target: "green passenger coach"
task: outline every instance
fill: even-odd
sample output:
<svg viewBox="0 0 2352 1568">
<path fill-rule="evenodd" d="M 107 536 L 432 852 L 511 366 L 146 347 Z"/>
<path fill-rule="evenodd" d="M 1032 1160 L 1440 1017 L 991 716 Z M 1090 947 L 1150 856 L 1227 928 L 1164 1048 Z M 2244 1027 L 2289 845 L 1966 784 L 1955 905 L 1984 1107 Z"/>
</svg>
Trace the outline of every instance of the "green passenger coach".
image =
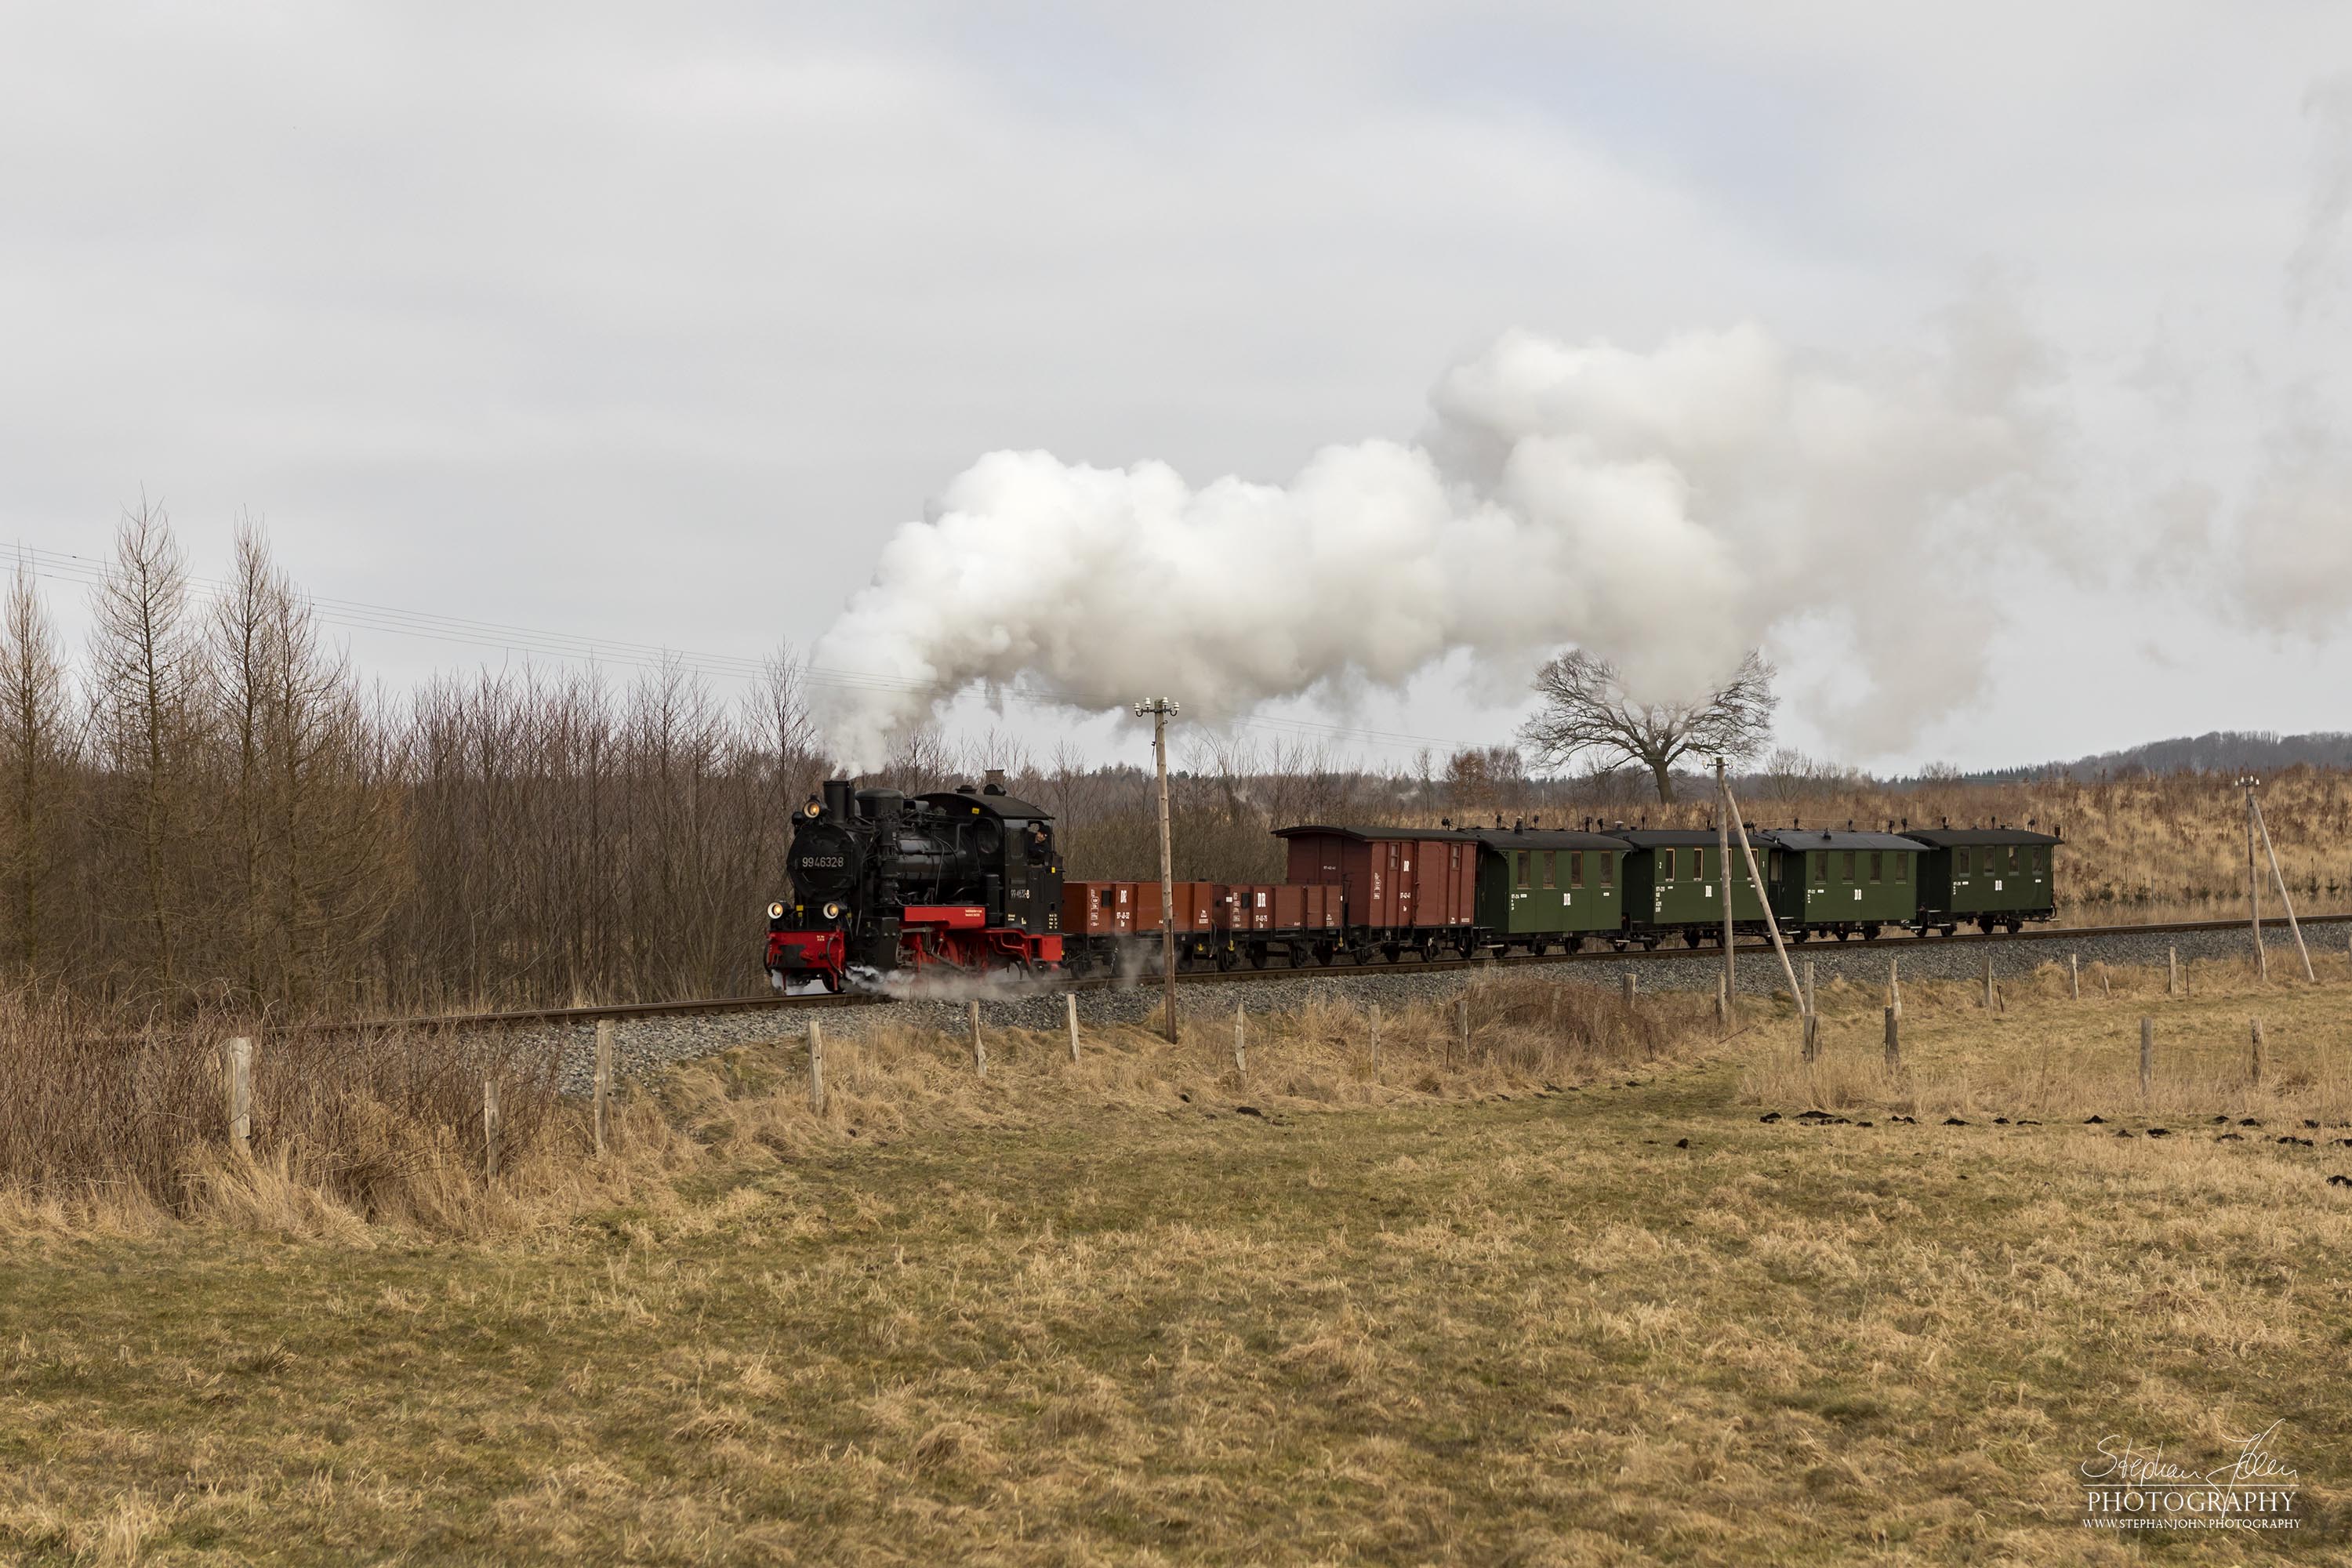
<svg viewBox="0 0 2352 1568">
<path fill-rule="evenodd" d="M 1917 919 L 1918 861 L 1926 847 L 1912 838 L 1884 832 L 1787 829 L 1757 835 L 1772 842 L 1780 853 L 1780 871 L 1771 878 L 1773 907 L 1784 928 L 1801 928 L 1802 939 L 1820 933 L 1843 941 L 1855 934 L 1874 939 L 1885 927 L 1911 927 Z"/>
<path fill-rule="evenodd" d="M 1987 933 L 2004 926 L 2014 933 L 2028 921 L 2045 921 L 2054 918 L 2053 854 L 2058 837 L 2022 828 L 1946 828 L 1909 830 L 1906 836 L 1922 844 L 1917 930 L 1939 927 L 1947 936 L 1971 921 Z"/>
<path fill-rule="evenodd" d="M 1623 925 L 1622 864 L 1629 847 L 1617 837 L 1582 831 L 1520 829 L 1475 831 L 1479 846 L 1476 889 L 1476 921 L 1489 943 L 1511 952 L 1577 951 L 1589 936 L 1617 940 Z"/>
<path fill-rule="evenodd" d="M 1676 935 L 1690 946 L 1720 942 L 1723 920 L 1721 849 L 1713 829 L 1631 829 L 1614 834 L 1632 847 L 1625 864 L 1626 932 L 1650 949 Z M 1767 913 L 1744 864 L 1737 837 L 1731 842 L 1734 934 L 1764 931 Z M 1758 862 L 1769 887 L 1774 877 L 1770 850 L 1759 836 L 1752 836 Z"/>
</svg>

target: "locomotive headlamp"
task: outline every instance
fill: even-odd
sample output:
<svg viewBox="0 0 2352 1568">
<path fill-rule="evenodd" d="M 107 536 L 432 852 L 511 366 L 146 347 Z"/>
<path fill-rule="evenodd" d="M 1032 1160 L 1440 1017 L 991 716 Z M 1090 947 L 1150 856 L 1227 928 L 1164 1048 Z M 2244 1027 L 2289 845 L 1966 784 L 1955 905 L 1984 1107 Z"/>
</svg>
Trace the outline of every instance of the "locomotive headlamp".
<svg viewBox="0 0 2352 1568">
<path fill-rule="evenodd" d="M 774 900 L 768 907 L 768 915 L 772 920 L 783 918 L 785 910 L 785 905 L 780 900 Z"/>
<path fill-rule="evenodd" d="M 805 803 L 803 811 L 804 816 L 814 819 L 820 816 L 823 808 L 821 802 L 815 799 L 812 799 Z"/>
<path fill-rule="evenodd" d="M 841 911 L 841 906 L 836 902 L 828 901 L 824 907 L 824 914 L 826 919 L 830 920 L 839 918 Z"/>
</svg>

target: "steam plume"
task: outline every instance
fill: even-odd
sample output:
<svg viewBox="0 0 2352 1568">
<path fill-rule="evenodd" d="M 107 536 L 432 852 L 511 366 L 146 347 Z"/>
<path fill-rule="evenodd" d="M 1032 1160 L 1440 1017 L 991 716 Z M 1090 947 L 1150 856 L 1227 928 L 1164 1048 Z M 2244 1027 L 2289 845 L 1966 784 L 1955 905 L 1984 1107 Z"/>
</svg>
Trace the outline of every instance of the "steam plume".
<svg viewBox="0 0 2352 1568">
<path fill-rule="evenodd" d="M 814 662 L 912 685 L 828 693 L 827 733 L 853 764 L 876 766 L 905 730 L 961 689 L 1024 681 L 1080 710 L 1116 710 L 1139 695 L 1170 694 L 1209 721 L 1238 716 L 1267 700 L 1402 681 L 1457 650 L 1526 671 L 1563 644 L 1580 644 L 1615 662 L 1640 693 L 1696 696 L 1735 668 L 1745 650 L 1801 616 L 1842 621 L 1873 675 L 1843 718 L 1888 745 L 1976 689 L 1993 621 L 1980 594 L 1950 592 L 1951 579 L 2027 523 L 2051 447 L 2032 399 L 2042 368 L 2037 344 L 1997 299 L 1983 297 L 1950 312 L 1934 349 L 1851 363 L 1796 354 L 1753 325 L 1681 334 L 1647 352 L 1511 332 L 1444 376 L 1432 394 L 1433 423 L 1417 444 L 1376 439 L 1318 451 L 1286 486 L 1225 478 L 1197 489 L 1157 461 L 1115 470 L 1066 464 L 1044 452 L 992 452 L 951 481 L 934 517 L 898 530 L 874 576 L 815 647 Z"/>
</svg>

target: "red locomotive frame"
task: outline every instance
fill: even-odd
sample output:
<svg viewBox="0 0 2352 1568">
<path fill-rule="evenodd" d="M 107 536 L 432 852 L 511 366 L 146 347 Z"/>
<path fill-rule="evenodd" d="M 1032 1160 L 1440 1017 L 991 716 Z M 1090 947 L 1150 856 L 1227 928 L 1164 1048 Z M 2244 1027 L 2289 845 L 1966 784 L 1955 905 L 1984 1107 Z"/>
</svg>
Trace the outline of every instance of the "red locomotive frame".
<svg viewBox="0 0 2352 1568">
<path fill-rule="evenodd" d="M 988 925 L 985 909 L 978 905 L 908 905 L 901 911 L 898 966 L 919 976 L 942 971 L 966 974 L 1008 969 L 1023 973 L 1063 963 L 1063 938 L 1059 933 L 1035 934 L 1016 927 Z M 805 976 L 817 978 L 828 992 L 840 993 L 847 984 L 847 945 L 844 931 L 836 929 L 772 931 L 767 948 L 766 967 L 789 978 Z"/>
</svg>

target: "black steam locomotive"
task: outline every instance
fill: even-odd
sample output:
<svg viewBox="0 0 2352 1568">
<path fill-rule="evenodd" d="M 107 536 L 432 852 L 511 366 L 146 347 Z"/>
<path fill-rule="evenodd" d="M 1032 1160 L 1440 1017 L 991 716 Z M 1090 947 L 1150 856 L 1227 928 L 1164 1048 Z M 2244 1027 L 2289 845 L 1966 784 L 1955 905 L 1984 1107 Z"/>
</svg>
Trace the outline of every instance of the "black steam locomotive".
<svg viewBox="0 0 2352 1568">
<path fill-rule="evenodd" d="M 772 984 L 782 990 L 809 981 L 837 993 L 855 976 L 867 980 L 938 969 L 1027 971 L 1061 963 L 1062 868 L 1048 811 L 1008 795 L 999 771 L 991 770 L 985 784 L 912 796 L 884 789 L 853 790 L 847 780 L 832 780 L 801 809 L 787 859 L 794 902 L 772 901 L 765 963 Z"/>
</svg>

